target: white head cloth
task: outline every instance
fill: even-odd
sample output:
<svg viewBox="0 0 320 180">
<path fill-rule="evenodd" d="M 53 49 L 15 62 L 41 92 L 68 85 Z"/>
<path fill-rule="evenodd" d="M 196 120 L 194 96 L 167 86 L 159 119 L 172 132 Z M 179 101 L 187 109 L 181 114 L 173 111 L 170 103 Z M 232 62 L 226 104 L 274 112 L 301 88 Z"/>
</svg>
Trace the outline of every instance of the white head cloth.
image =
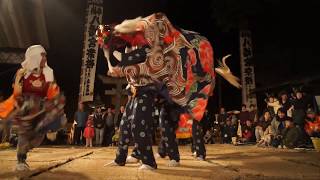
<svg viewBox="0 0 320 180">
<path fill-rule="evenodd" d="M 34 46 L 30 46 L 26 51 L 25 55 L 25 59 L 21 64 L 23 68 L 24 69 L 26 70 L 26 74 L 25 74 L 24 78 L 26 78 L 31 74 L 34 69 L 39 68 L 40 68 L 40 64 L 42 59 L 42 57 L 41 53 L 46 53 L 45 49 L 40 45 L 32 45 Z M 44 68 L 43 69 L 43 73 L 45 77 L 46 82 L 51 82 L 54 80 L 53 71 L 46 63 Z"/>
</svg>

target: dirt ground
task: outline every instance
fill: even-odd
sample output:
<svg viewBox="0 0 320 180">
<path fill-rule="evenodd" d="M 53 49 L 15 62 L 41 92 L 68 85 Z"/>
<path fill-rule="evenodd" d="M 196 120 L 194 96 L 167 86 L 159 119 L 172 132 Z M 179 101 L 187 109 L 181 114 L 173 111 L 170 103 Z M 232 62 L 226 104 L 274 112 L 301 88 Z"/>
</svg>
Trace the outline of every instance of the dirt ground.
<svg viewBox="0 0 320 180">
<path fill-rule="evenodd" d="M 132 164 L 121 167 L 103 167 L 104 164 L 113 160 L 115 156 L 116 149 L 111 147 L 87 148 L 83 148 L 68 146 L 47 146 L 34 149 L 29 155 L 28 162 L 32 171 L 21 173 L 17 173 L 12 170 L 16 164 L 15 155 L 15 149 L 0 150 L 0 179 L 62 179 L 75 179 L 79 180 L 84 179 L 101 179 L 124 180 L 174 180 L 188 180 L 195 179 L 200 180 L 215 179 L 219 180 L 224 179 L 294 179 L 320 179 L 320 153 L 314 151 L 259 148 L 252 146 L 239 146 L 215 144 L 213 145 L 207 145 L 207 161 L 197 161 L 191 155 L 190 146 L 179 146 L 181 157 L 181 167 L 167 167 L 168 159 L 157 159 L 158 169 L 153 171 L 138 171 L 139 164 Z"/>
</svg>

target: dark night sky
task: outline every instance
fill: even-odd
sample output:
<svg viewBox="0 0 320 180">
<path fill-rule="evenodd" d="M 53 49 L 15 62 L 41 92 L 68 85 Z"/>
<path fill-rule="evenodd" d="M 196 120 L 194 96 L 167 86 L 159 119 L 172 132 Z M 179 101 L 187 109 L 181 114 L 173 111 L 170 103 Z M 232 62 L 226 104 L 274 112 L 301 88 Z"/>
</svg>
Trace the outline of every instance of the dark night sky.
<svg viewBox="0 0 320 180">
<path fill-rule="evenodd" d="M 262 87 L 301 77 L 307 77 L 311 75 L 319 74 L 317 69 L 320 65 L 319 50 L 319 28 L 315 27 L 319 20 L 319 3 L 314 1 L 279 3 L 274 0 L 259 1 L 259 11 L 250 16 L 250 28 L 253 33 L 253 38 L 256 72 L 257 86 Z M 125 19 L 148 15 L 158 11 L 165 12 L 172 22 L 182 28 L 199 32 L 210 40 L 214 48 L 216 59 L 230 53 L 233 57 L 229 61 L 230 66 L 236 75 L 240 76 L 239 55 L 239 37 L 237 28 L 232 28 L 225 32 L 213 16 L 212 1 L 204 0 L 199 1 L 159 0 L 152 1 L 146 0 L 127 1 L 123 0 L 112 1 L 104 0 L 104 23 L 120 22 Z M 66 110 L 70 118 L 75 110 L 78 96 L 80 68 L 82 55 L 85 1 L 73 0 L 44 0 L 50 46 L 48 57 L 49 64 L 55 71 L 56 78 L 67 98 Z M 222 103 L 229 109 L 241 108 L 241 92 L 231 86 L 225 81 L 221 81 L 222 87 Z M 1 76 L 1 89 L 6 95 L 10 94 L 8 87 L 14 74 L 10 72 Z M 98 61 L 97 74 L 104 74 L 106 68 L 103 58 L 100 54 Z M 217 107 L 218 100 L 217 90 L 215 97 L 210 100 L 211 107 Z M 97 93 L 102 93 L 101 83 L 97 79 L 96 86 Z M 1 65 L 0 73 L 13 66 L 10 65 Z M 226 7 L 232 9 L 234 6 Z M 240 3 L 243 1 L 235 1 Z"/>
</svg>

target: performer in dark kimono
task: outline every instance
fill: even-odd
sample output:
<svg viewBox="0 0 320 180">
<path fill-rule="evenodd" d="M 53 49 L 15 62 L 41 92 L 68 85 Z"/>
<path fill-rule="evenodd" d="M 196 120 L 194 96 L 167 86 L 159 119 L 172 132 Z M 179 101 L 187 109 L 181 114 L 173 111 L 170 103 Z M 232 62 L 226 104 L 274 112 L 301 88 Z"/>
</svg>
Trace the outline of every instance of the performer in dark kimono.
<svg viewBox="0 0 320 180">
<path fill-rule="evenodd" d="M 157 89 L 156 85 L 147 77 L 143 77 L 135 76 L 129 83 L 129 87 L 131 95 L 127 104 L 120 123 L 120 132 L 118 148 L 116 158 L 112 164 L 113 165 L 125 165 L 128 153 L 128 148 L 131 137 L 134 143 L 134 149 L 132 156 L 134 156 L 142 162 L 140 169 L 156 169 L 157 165 L 155 161 L 152 149 L 152 137 L 153 115 L 154 99 L 156 95 Z M 146 51 L 141 49 L 137 50 L 130 50 L 132 51 L 122 55 L 120 64 L 119 62 L 119 66 L 123 66 L 127 65 L 131 63 L 139 63 L 141 59 L 145 59 Z M 106 57 L 109 58 L 108 52 L 109 51 L 105 50 Z M 128 80 L 130 77 L 127 77 Z"/>
<path fill-rule="evenodd" d="M 177 105 L 164 100 L 162 103 L 160 114 L 160 118 L 161 138 L 158 147 L 158 152 L 161 158 L 166 158 L 164 157 L 168 156 L 170 160 L 168 164 L 168 166 L 175 167 L 175 166 L 179 166 L 180 158 L 177 141 L 176 138 L 176 133 L 175 133 L 178 126 L 179 116 L 181 112 L 181 108 Z"/>
</svg>

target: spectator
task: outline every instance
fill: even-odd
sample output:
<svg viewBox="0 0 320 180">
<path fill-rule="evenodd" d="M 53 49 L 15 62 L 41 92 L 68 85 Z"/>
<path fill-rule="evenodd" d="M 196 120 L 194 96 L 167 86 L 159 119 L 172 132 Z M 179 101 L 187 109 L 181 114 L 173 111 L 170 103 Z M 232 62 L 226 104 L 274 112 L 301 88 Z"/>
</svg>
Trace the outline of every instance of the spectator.
<svg viewBox="0 0 320 180">
<path fill-rule="evenodd" d="M 222 139 L 223 143 L 229 143 L 227 144 L 231 143 L 232 139 L 232 137 L 236 135 L 236 128 L 231 124 L 231 120 L 229 119 L 227 119 L 226 122 L 227 123 L 223 126 L 222 131 Z"/>
<path fill-rule="evenodd" d="M 95 133 L 96 141 L 95 141 L 97 146 L 101 146 L 103 141 L 104 132 L 105 124 L 105 120 L 103 118 L 103 113 L 101 111 L 101 107 L 98 107 L 94 114 L 93 118 L 95 130 Z"/>
<path fill-rule="evenodd" d="M 271 123 L 271 130 L 272 130 L 274 135 L 277 135 L 281 133 L 281 132 L 285 127 L 285 120 L 287 119 L 286 110 L 285 108 L 280 108 L 279 110 L 278 108 L 277 114 L 273 119 Z"/>
<path fill-rule="evenodd" d="M 237 127 L 236 128 L 237 130 L 238 120 L 237 115 L 236 114 L 232 114 L 227 118 L 230 118 L 233 126 Z"/>
<path fill-rule="evenodd" d="M 83 145 L 83 141 L 81 136 L 83 135 L 86 122 L 88 118 L 88 114 L 84 109 L 84 105 L 81 103 L 79 103 L 78 109 L 76 113 L 75 114 L 74 118 L 76 123 L 75 135 L 74 139 L 74 143 L 77 145 Z"/>
<path fill-rule="evenodd" d="M 267 103 L 267 108 L 270 113 L 270 114 L 272 118 L 276 115 L 275 114 L 281 106 L 279 101 L 273 96 L 269 96 Z"/>
<path fill-rule="evenodd" d="M 243 128 L 242 133 L 243 131 L 242 136 L 242 138 L 243 136 L 242 141 L 246 143 L 251 143 L 255 142 L 255 135 L 254 137 L 255 132 L 254 128 L 252 124 L 251 120 L 247 120 L 246 123 L 246 124 Z"/>
<path fill-rule="evenodd" d="M 214 142 L 214 138 L 213 134 L 214 136 L 214 132 L 213 127 L 212 129 L 208 130 L 210 129 L 206 130 L 206 132 L 204 136 L 204 140 L 205 144 L 210 144 L 208 143 L 213 144 Z"/>
<path fill-rule="evenodd" d="M 217 119 L 219 124 L 223 126 L 225 123 L 228 116 L 226 112 L 224 107 L 221 107 L 220 109 L 220 113 L 218 114 L 218 118 Z"/>
<path fill-rule="evenodd" d="M 281 134 L 283 130 L 285 127 L 285 120 L 288 118 L 286 114 L 286 109 L 282 107 L 283 108 L 278 109 L 277 115 L 274 117 L 271 123 L 271 128 L 272 136 L 274 137 L 272 141 L 272 145 L 275 147 L 278 147 L 280 145 L 281 141 Z"/>
<path fill-rule="evenodd" d="M 257 116 L 257 111 L 255 107 L 255 105 L 251 104 L 249 108 L 249 118 L 248 119 L 252 122 L 256 123 L 258 119 Z"/>
<path fill-rule="evenodd" d="M 302 128 L 302 133 L 303 139 L 306 145 L 312 145 L 312 141 L 310 137 L 313 136 L 320 137 L 320 127 L 315 124 L 317 124 L 316 121 L 319 122 L 320 122 L 320 117 L 318 116 L 317 115 L 313 109 L 309 108 L 308 109 L 306 112 L 305 125 L 303 129 Z M 314 124 L 314 129 L 319 129 L 319 132 L 317 133 L 310 133 L 310 130 L 308 133 L 308 125 L 312 125 L 310 124 Z"/>
<path fill-rule="evenodd" d="M 288 110 L 291 108 L 292 104 L 289 99 L 287 93 L 284 91 L 283 91 L 279 93 L 280 99 L 280 104 L 283 109 L 284 107 L 284 110 L 288 116 Z"/>
<path fill-rule="evenodd" d="M 310 108 L 309 108 L 306 113 L 306 121 L 309 122 L 314 122 L 318 119 L 315 119 L 318 117 L 315 112 L 316 111 L 314 111 Z"/>
<path fill-rule="evenodd" d="M 245 104 L 243 104 L 242 107 L 241 112 L 239 114 L 239 118 L 241 125 L 245 125 L 247 119 L 248 121 L 249 117 L 249 113 Z"/>
<path fill-rule="evenodd" d="M 92 140 L 94 136 L 94 126 L 93 115 L 90 115 L 86 123 L 86 127 L 84 131 L 84 135 L 83 136 L 85 137 L 86 141 L 86 147 L 92 147 Z"/>
<path fill-rule="evenodd" d="M 263 133 L 263 135 L 260 140 L 257 144 L 258 147 L 269 147 L 271 145 L 273 138 L 270 124 Z"/>
<path fill-rule="evenodd" d="M 297 90 L 295 99 L 293 101 L 293 115 L 292 113 L 293 122 L 303 130 L 303 129 L 305 122 L 304 122 L 306 115 L 305 113 L 307 109 L 307 101 L 305 97 L 304 97 L 302 92 Z"/>
<path fill-rule="evenodd" d="M 283 143 L 284 147 L 292 149 L 293 148 L 295 148 L 301 146 L 303 143 L 302 137 L 302 133 L 300 128 L 295 126 L 291 118 L 287 118 L 285 122 L 285 128 L 282 134 L 283 138 Z"/>
<path fill-rule="evenodd" d="M 114 116 L 112 112 L 112 109 L 109 107 L 107 110 L 106 114 L 104 115 L 105 123 L 106 121 L 105 126 L 105 142 L 107 146 L 112 145 L 112 139 L 114 132 L 115 127 L 114 124 Z"/>
<path fill-rule="evenodd" d="M 270 127 L 271 121 L 271 116 L 269 111 L 265 111 L 263 115 L 260 119 L 255 129 L 255 131 L 256 141 L 259 142 L 264 135 L 266 133 L 264 133 L 267 129 L 269 125 Z"/>
<path fill-rule="evenodd" d="M 315 113 L 312 109 L 308 109 L 307 114 L 306 120 L 305 131 L 308 134 L 309 138 L 307 139 L 310 139 L 310 137 L 320 137 L 320 116 Z"/>
</svg>

